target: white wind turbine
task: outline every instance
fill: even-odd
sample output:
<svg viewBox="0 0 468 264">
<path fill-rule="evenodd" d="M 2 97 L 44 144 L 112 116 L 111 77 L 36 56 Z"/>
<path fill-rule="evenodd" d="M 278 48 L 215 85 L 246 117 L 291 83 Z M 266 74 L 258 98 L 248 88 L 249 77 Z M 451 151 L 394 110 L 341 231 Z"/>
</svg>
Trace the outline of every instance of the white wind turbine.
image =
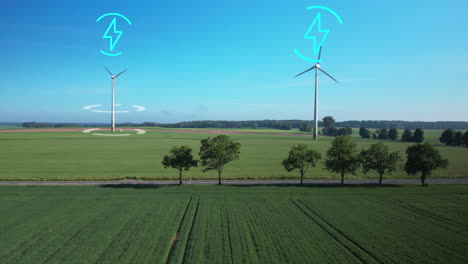
<svg viewBox="0 0 468 264">
<path fill-rule="evenodd" d="M 315 69 L 315 98 L 314 123 L 314 130 L 313 137 L 316 141 L 318 138 L 318 71 L 322 72 L 330 78 L 338 83 L 340 83 L 338 81 L 329 74 L 322 69 L 320 65 L 321 52 L 322 48 L 320 47 L 317 63 L 312 67 L 301 73 L 293 77 L 295 78 L 303 74 Z"/>
<path fill-rule="evenodd" d="M 111 117 L 111 132 L 115 132 L 115 112 L 114 110 L 115 106 L 114 102 L 115 84 L 115 79 L 122 74 L 128 70 L 126 69 L 115 76 L 109 71 L 111 70 L 107 69 L 104 65 L 104 67 L 109 74 L 111 75 L 112 83 L 112 98 Z"/>
</svg>

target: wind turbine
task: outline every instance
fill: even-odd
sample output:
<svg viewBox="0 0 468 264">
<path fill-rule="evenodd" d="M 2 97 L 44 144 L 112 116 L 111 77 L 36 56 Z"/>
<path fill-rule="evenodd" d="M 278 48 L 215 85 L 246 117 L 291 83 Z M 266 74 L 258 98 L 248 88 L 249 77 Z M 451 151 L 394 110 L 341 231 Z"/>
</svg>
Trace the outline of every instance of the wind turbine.
<svg viewBox="0 0 468 264">
<path fill-rule="evenodd" d="M 112 83 L 112 98 L 111 117 L 111 132 L 115 132 L 115 113 L 114 109 L 115 107 L 114 102 L 115 84 L 115 79 L 122 74 L 127 71 L 127 69 L 114 76 L 110 71 L 109 69 L 104 66 L 104 67 L 109 74 L 111 75 Z"/>
<path fill-rule="evenodd" d="M 320 65 L 321 52 L 322 48 L 320 47 L 317 63 L 312 67 L 301 73 L 293 77 L 295 78 L 310 71 L 315 69 L 315 96 L 314 123 L 314 130 L 313 137 L 316 141 L 318 138 L 318 71 L 320 71 L 336 82 L 339 83 L 338 81 L 329 74 L 322 69 Z"/>
</svg>

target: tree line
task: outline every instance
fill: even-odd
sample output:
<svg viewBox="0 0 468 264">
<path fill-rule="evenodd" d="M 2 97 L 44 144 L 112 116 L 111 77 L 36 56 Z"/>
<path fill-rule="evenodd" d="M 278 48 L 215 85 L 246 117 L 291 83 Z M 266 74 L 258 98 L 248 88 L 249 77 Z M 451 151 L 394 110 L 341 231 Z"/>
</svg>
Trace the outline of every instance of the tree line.
<svg viewBox="0 0 468 264">
<path fill-rule="evenodd" d="M 335 119 L 331 116 L 326 116 L 322 119 L 322 123 L 323 129 L 322 127 L 322 132 L 324 135 L 333 136 L 351 135 L 352 133 L 352 128 L 350 127 L 346 127 L 336 128 L 335 125 L 336 124 Z"/>
<path fill-rule="evenodd" d="M 255 129 L 258 127 L 271 128 L 283 130 L 290 130 L 294 128 L 298 129 L 303 126 L 311 123 L 310 121 L 294 120 L 260 120 L 238 121 L 211 121 L 191 121 L 168 124 L 157 123 L 153 122 L 145 122 L 139 125 L 140 126 L 156 127 L 177 128 L 242 128 L 250 128 Z"/>
<path fill-rule="evenodd" d="M 391 128 L 388 130 L 384 128 L 382 129 L 378 129 L 373 132 L 368 129 L 364 127 L 360 127 L 359 131 L 359 135 L 363 138 L 369 138 L 385 140 L 398 140 L 399 134 L 398 130 L 395 128 Z M 414 132 L 409 129 L 405 129 L 400 139 L 401 141 L 410 142 L 422 143 L 424 140 L 424 130 L 418 127 Z"/>
<path fill-rule="evenodd" d="M 211 128 L 209 127 L 218 128 L 251 128 L 255 126 L 258 127 L 274 128 L 280 124 L 284 124 L 297 129 L 301 127 L 305 128 L 309 127 L 310 132 L 312 129 L 312 120 L 251 120 L 249 121 L 191 121 L 168 124 L 164 124 L 148 122 L 154 124 L 154 126 L 159 126 L 171 128 Z M 433 122 L 407 121 L 364 120 L 360 121 L 338 121 L 334 123 L 335 127 L 365 127 L 375 129 L 381 129 L 383 128 L 388 129 L 392 128 L 401 129 L 407 129 L 414 130 L 418 128 L 425 129 L 446 129 L 450 128 L 455 129 L 468 129 L 468 122 L 460 121 L 441 121 Z M 318 122 L 318 127 L 327 127 L 322 120 Z"/>
<path fill-rule="evenodd" d="M 375 170 L 379 175 L 379 184 L 382 184 L 384 174 L 391 174 L 399 169 L 398 164 L 402 159 L 398 152 L 390 152 L 387 145 L 381 142 L 370 145 L 368 149 L 357 150 L 357 144 L 352 142 L 348 135 L 343 135 L 335 138 L 331 143 L 331 147 L 327 150 L 324 165 L 326 170 L 340 175 L 342 184 L 344 184 L 344 176 L 350 174 L 355 174 L 361 166 L 364 174 Z M 179 184 L 182 184 L 183 172 L 199 165 L 203 166 L 203 171 L 215 170 L 218 174 L 218 184 L 222 184 L 222 174 L 225 167 L 229 162 L 239 159 L 241 144 L 232 140 L 226 135 L 220 135 L 213 138 L 209 137 L 200 141 L 199 161 L 195 159 L 189 146 L 175 146 L 163 157 L 162 164 L 165 168 L 171 167 L 179 171 Z M 425 185 L 426 180 L 433 170 L 447 167 L 449 161 L 442 158 L 438 150 L 427 143 L 421 144 L 417 143 L 408 147 L 406 151 L 407 158 L 403 170 L 410 175 L 420 175 L 421 184 Z M 322 157 L 320 153 L 306 144 L 299 144 L 291 147 L 286 158 L 282 162 L 283 167 L 289 172 L 297 169 L 300 173 L 300 183 L 303 184 L 303 178 L 309 168 L 316 166 Z"/>
<path fill-rule="evenodd" d="M 31 128 L 52 128 L 71 127 L 75 127 L 79 126 L 77 124 L 69 123 L 59 123 L 55 124 L 49 123 L 29 122 L 24 122 L 26 123 L 22 123 L 22 127 Z"/>
<path fill-rule="evenodd" d="M 236 121 L 208 120 L 206 121 L 190 121 L 174 123 L 160 123 L 154 122 L 132 123 L 129 122 L 117 124 L 118 127 L 140 127 L 144 126 L 149 127 L 186 128 L 255 128 L 260 127 L 282 129 L 286 130 L 295 129 L 304 129 L 301 131 L 312 131 L 312 121 L 308 120 L 258 120 Z M 418 128 L 425 129 L 468 129 L 468 122 L 456 121 L 421 122 L 417 121 L 383 121 L 363 120 L 361 121 L 349 121 L 335 122 L 335 127 L 365 127 L 375 129 L 390 129 L 390 128 L 414 130 Z M 47 127 L 89 127 L 98 125 L 98 124 L 82 123 L 83 124 L 73 123 L 66 124 L 60 123 L 24 122 L 21 126 L 30 128 Z M 318 121 L 318 127 L 325 127 L 323 121 Z M 99 125 L 109 125 L 104 123 Z"/>
<path fill-rule="evenodd" d="M 164 124 L 151 122 L 145 122 L 154 126 L 158 126 L 172 128 L 241 128 L 263 127 L 268 128 L 275 128 L 280 124 L 284 124 L 289 126 L 292 128 L 300 129 L 302 127 L 303 131 L 312 131 L 313 125 L 311 120 L 251 120 L 249 121 L 191 121 L 168 124 Z M 363 120 L 361 121 L 338 121 L 334 122 L 334 127 L 365 127 L 375 129 L 388 129 L 392 128 L 401 129 L 407 129 L 414 130 L 418 128 L 425 129 L 446 129 L 450 128 L 455 129 L 468 129 L 468 122 L 460 121 L 442 121 L 432 122 L 410 121 L 395 121 Z M 326 127 L 323 121 L 318 121 L 318 127 Z"/>
<path fill-rule="evenodd" d="M 162 165 L 166 168 L 170 167 L 177 169 L 179 173 L 179 184 L 182 184 L 182 172 L 188 170 L 192 167 L 197 167 L 199 163 L 203 168 L 204 172 L 211 170 L 216 170 L 218 174 L 218 184 L 222 184 L 221 177 L 225 166 L 231 161 L 239 159 L 240 151 L 240 143 L 232 141 L 227 135 L 220 135 L 213 138 L 209 137 L 200 141 L 201 144 L 199 154 L 200 160 L 193 159 L 192 150 L 189 146 L 176 146 L 171 149 L 168 155 L 163 156 Z"/>
<path fill-rule="evenodd" d="M 455 131 L 452 129 L 447 129 L 445 130 L 444 130 L 439 139 L 440 142 L 445 144 L 448 145 L 461 146 L 465 145 L 465 147 L 468 147 L 468 131 L 466 131 L 463 135 L 463 132 L 459 131 Z"/>
<path fill-rule="evenodd" d="M 337 136 L 331 144 L 331 147 L 327 150 L 324 165 L 326 170 L 340 175 L 341 179 L 341 184 L 344 184 L 344 177 L 348 174 L 356 174 L 357 170 L 361 167 L 364 174 L 370 171 L 376 171 L 379 175 L 379 184 L 382 184 L 384 174 L 391 174 L 399 169 L 398 163 L 402 159 L 398 152 L 390 152 L 387 145 L 381 142 L 375 143 L 369 146 L 369 148 L 358 151 L 356 144 L 352 142 L 349 136 Z M 407 147 L 406 152 L 407 159 L 404 165 L 404 171 L 409 175 L 420 175 L 421 184 L 425 185 L 426 180 L 433 170 L 447 167 L 448 163 L 448 159 L 443 159 L 438 150 L 428 143 L 420 144 L 418 143 Z M 300 173 L 300 182 L 302 185 L 304 175 L 310 167 L 315 167 L 320 159 L 322 158 L 319 152 L 304 144 L 300 144 L 292 147 L 289 152 L 287 157 L 282 163 L 285 170 L 290 171 L 298 169 Z"/>
<path fill-rule="evenodd" d="M 446 129 L 450 128 L 455 129 L 468 129 L 468 122 L 462 121 L 438 121 L 434 122 L 412 121 L 389 121 L 381 120 L 383 121 L 373 120 L 369 120 L 365 121 L 364 120 L 360 121 L 349 121 L 337 122 L 336 125 L 342 127 L 347 127 L 345 126 L 354 127 L 365 127 L 375 129 L 381 129 L 383 128 L 388 129 L 392 128 L 401 129 L 405 129 L 414 130 L 418 128 L 425 129 Z"/>
</svg>

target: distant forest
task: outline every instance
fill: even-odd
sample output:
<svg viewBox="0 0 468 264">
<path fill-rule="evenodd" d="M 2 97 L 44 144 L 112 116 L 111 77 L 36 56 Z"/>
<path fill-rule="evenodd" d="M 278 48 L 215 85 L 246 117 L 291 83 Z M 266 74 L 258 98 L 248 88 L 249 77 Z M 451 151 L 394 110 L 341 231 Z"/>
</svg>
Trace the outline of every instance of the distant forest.
<svg viewBox="0 0 468 264">
<path fill-rule="evenodd" d="M 262 128 L 260 127 L 288 130 L 306 125 L 311 125 L 313 121 L 297 120 L 251 120 L 249 121 L 191 121 L 168 124 L 152 122 L 136 123 L 120 123 L 116 125 L 119 127 L 139 127 L 143 126 L 148 127 L 185 128 Z M 349 121 L 335 122 L 334 127 L 353 127 L 357 128 L 361 127 L 379 129 L 385 128 L 388 129 L 392 128 L 403 129 L 414 129 L 418 128 L 427 129 L 468 129 L 468 122 L 460 121 L 441 121 L 433 122 L 411 121 L 366 121 Z M 24 127 L 34 128 L 43 127 L 81 127 L 104 126 L 110 124 L 70 123 L 49 123 L 27 122 L 20 124 Z M 322 127 L 322 121 L 319 121 L 319 126 Z"/>
</svg>

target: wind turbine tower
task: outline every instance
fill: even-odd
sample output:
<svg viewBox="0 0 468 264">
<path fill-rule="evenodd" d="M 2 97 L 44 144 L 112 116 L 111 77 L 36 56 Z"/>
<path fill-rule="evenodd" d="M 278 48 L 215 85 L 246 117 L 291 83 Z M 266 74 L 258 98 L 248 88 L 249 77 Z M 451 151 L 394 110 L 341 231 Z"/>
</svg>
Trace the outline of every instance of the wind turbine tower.
<svg viewBox="0 0 468 264">
<path fill-rule="evenodd" d="M 320 65 L 320 61 L 322 48 L 320 47 L 317 63 L 312 67 L 301 73 L 293 77 L 295 78 L 312 70 L 315 70 L 315 89 L 314 110 L 314 126 L 313 139 L 317 140 L 318 138 L 318 72 L 320 71 L 336 82 L 339 83 L 338 81 L 329 74 L 322 69 Z"/>
<path fill-rule="evenodd" d="M 111 75 L 112 83 L 112 95 L 111 114 L 111 132 L 115 132 L 115 105 L 114 101 L 115 95 L 114 97 L 115 91 L 115 79 L 122 74 L 127 71 L 127 69 L 114 76 L 107 67 L 104 66 L 104 67 L 109 74 Z"/>
</svg>

